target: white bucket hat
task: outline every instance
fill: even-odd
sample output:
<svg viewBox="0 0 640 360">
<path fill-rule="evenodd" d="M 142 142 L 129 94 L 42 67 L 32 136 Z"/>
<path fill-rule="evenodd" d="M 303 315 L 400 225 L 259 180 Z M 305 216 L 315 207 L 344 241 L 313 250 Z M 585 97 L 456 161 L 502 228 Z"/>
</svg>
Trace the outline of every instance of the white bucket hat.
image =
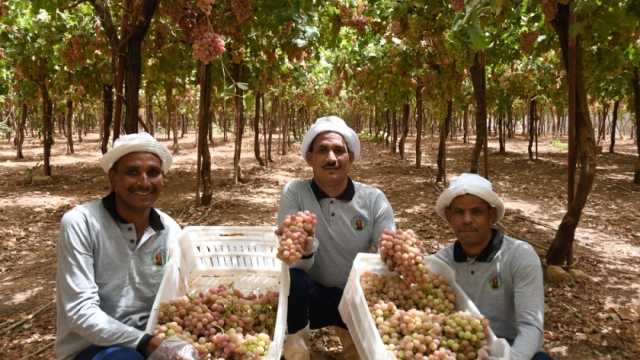
<svg viewBox="0 0 640 360">
<path fill-rule="evenodd" d="M 486 201 L 491 206 L 496 208 L 496 222 L 500 221 L 503 217 L 505 212 L 504 206 L 501 200 L 493 190 L 491 182 L 484 178 L 476 174 L 468 173 L 464 173 L 459 176 L 452 178 L 448 188 L 442 192 L 436 202 L 435 209 L 438 215 L 446 221 L 445 210 L 456 197 L 467 194 L 476 196 Z"/>
<path fill-rule="evenodd" d="M 123 135 L 114 141 L 113 147 L 108 152 L 104 154 L 100 161 L 100 165 L 106 174 L 110 170 L 114 163 L 127 154 L 135 152 L 145 152 L 152 153 L 158 156 L 162 163 L 162 169 L 164 173 L 168 172 L 172 164 L 172 156 L 166 147 L 160 143 L 152 136 L 145 132 L 135 133 Z"/>
<path fill-rule="evenodd" d="M 309 148 L 316 136 L 324 132 L 335 132 L 341 135 L 344 139 L 349 150 L 353 155 L 353 161 L 358 160 L 360 156 L 360 144 L 358 136 L 355 131 L 348 126 L 344 121 L 344 120 L 337 116 L 328 116 L 319 118 L 316 121 L 310 128 L 305 135 L 301 147 L 301 156 L 305 158 Z"/>
</svg>

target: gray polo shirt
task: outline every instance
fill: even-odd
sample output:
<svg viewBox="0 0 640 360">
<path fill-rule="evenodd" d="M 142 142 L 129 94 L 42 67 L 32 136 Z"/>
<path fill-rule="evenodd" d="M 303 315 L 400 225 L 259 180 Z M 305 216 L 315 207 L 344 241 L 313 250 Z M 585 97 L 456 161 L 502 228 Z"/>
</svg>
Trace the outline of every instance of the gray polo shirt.
<svg viewBox="0 0 640 360">
<path fill-rule="evenodd" d="M 511 360 L 530 360 L 534 354 L 542 349 L 543 339 L 544 300 L 543 276 L 540 260 L 532 246 L 526 242 L 514 239 L 494 229 L 494 235 L 491 241 L 481 254 L 475 258 L 468 258 L 464 253 L 461 245 L 457 242 L 439 251 L 436 256 L 447 263 L 455 271 L 456 281 L 475 304 L 483 315 L 489 319 L 491 328 L 497 336 L 513 342 L 511 350 Z"/>
<path fill-rule="evenodd" d="M 57 245 L 58 267 L 56 280 L 57 306 L 56 359 L 71 359 L 79 352 L 92 344 L 100 346 L 119 345 L 135 348 L 140 340 L 163 275 L 164 267 L 170 256 L 177 256 L 177 236 L 181 229 L 173 219 L 161 211 L 152 209 L 150 216 L 150 224 L 138 242 L 134 224 L 125 222 L 115 211 L 115 197 L 113 193 L 103 199 L 80 205 L 69 211 L 62 217 L 59 241 Z"/>
<path fill-rule="evenodd" d="M 277 221 L 281 223 L 286 215 L 305 210 L 309 210 L 317 215 L 316 237 L 319 246 L 311 259 L 301 260 L 293 266 L 306 270 L 313 280 L 325 286 L 344 288 L 354 259 L 358 252 L 366 252 L 376 245 L 384 229 L 395 229 L 392 207 L 381 190 L 349 179 L 347 189 L 336 198 L 331 198 L 318 187 L 313 180 L 294 180 L 285 185 L 281 197 Z"/>
</svg>

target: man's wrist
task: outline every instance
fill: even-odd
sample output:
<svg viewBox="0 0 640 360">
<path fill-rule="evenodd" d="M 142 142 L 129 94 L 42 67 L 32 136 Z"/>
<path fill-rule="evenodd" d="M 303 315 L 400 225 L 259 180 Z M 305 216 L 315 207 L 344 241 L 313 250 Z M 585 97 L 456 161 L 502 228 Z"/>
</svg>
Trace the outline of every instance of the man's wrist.
<svg viewBox="0 0 640 360">
<path fill-rule="evenodd" d="M 148 334 L 145 333 L 142 337 L 138 344 L 136 348 L 136 350 L 144 356 L 148 356 L 149 354 L 147 353 L 148 349 L 147 349 L 149 344 L 153 337 L 152 335 Z"/>
<path fill-rule="evenodd" d="M 310 259 L 314 256 L 314 252 L 312 252 L 308 254 L 302 256 L 301 259 L 306 259 L 304 260 Z"/>
</svg>

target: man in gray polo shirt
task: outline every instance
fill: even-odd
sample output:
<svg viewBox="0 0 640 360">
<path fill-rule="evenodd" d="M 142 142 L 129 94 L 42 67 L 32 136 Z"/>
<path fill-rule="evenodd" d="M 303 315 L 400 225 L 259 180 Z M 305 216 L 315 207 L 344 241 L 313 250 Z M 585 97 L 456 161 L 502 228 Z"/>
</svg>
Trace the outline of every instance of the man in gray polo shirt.
<svg viewBox="0 0 640 360">
<path fill-rule="evenodd" d="M 359 359 L 345 325 L 338 312 L 338 305 L 354 259 L 358 252 L 365 252 L 375 248 L 384 229 L 395 229 L 392 209 L 384 194 L 379 189 L 351 180 L 349 176 L 352 163 L 360 157 L 360 145 L 357 134 L 337 116 L 318 118 L 305 136 L 301 148 L 301 154 L 313 171 L 313 178 L 308 180 L 294 180 L 285 185 L 281 197 L 277 222 L 281 223 L 287 215 L 300 211 L 309 210 L 317 215 L 314 243 L 306 249 L 304 256 L 290 268 L 291 283 L 288 301 L 288 336 L 285 342 L 284 355 L 287 360 L 309 359 L 310 355 L 305 340 L 307 329 L 334 326 L 343 344 L 343 358 Z"/>
<path fill-rule="evenodd" d="M 123 135 L 115 141 L 113 148 L 102 157 L 101 166 L 108 176 L 112 192 L 104 198 L 80 205 L 69 211 L 62 217 L 59 241 L 57 245 L 58 267 L 56 280 L 57 308 L 56 359 L 98 360 L 143 359 L 157 348 L 163 340 L 143 332 L 168 259 L 176 255 L 179 226 L 170 216 L 152 207 L 163 189 L 165 173 L 171 168 L 172 158 L 167 149 L 147 133 Z"/>
<path fill-rule="evenodd" d="M 510 237 L 497 230 L 494 225 L 504 216 L 504 205 L 492 188 L 491 182 L 478 175 L 466 173 L 452 179 L 449 186 L 438 198 L 435 209 L 438 214 L 449 223 L 457 238 L 455 243 L 439 251 L 436 256 L 452 267 L 456 275 L 456 281 L 487 319 L 496 336 L 507 339 L 511 345 L 511 360 L 540 360 L 551 359 L 548 355 L 541 351 L 543 342 L 544 298 L 543 278 L 541 264 L 538 256 L 530 244 Z"/>
</svg>

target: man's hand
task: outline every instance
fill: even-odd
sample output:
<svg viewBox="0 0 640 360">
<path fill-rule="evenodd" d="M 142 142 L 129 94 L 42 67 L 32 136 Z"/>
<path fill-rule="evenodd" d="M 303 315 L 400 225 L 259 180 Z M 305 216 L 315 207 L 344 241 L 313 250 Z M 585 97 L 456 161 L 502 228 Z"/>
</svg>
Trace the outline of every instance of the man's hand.
<svg viewBox="0 0 640 360">
<path fill-rule="evenodd" d="M 144 350 L 145 356 L 149 356 L 151 354 L 160 346 L 164 339 L 156 335 L 151 338 L 151 339 Z"/>
<path fill-rule="evenodd" d="M 151 348 L 156 338 L 159 338 L 160 343 L 155 342 L 155 346 L 147 360 L 200 360 L 196 349 L 189 343 L 179 338 L 174 336 L 164 339 L 154 336 L 148 347 Z"/>
</svg>

